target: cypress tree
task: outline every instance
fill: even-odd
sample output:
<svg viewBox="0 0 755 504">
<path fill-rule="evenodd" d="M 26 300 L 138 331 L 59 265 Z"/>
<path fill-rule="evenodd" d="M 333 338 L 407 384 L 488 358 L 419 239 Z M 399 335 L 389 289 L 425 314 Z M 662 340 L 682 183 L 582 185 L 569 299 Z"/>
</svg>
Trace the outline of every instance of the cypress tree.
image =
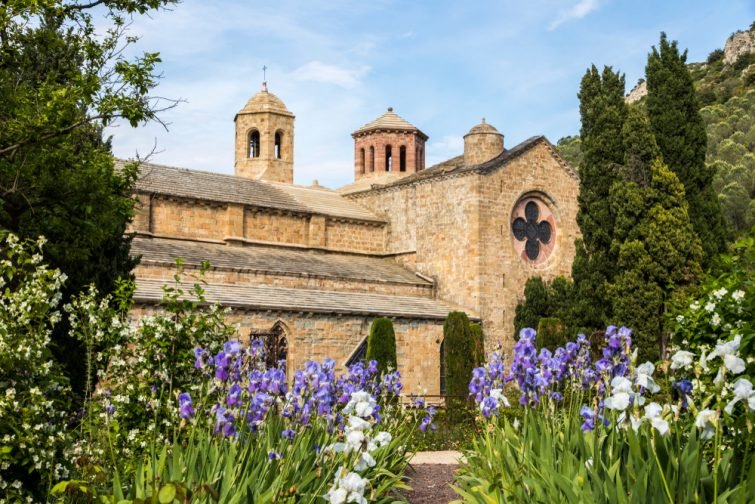
<svg viewBox="0 0 755 504">
<path fill-rule="evenodd" d="M 517 305 L 514 318 L 515 334 L 519 334 L 522 328 L 537 328 L 540 318 L 548 315 L 550 311 L 550 306 L 548 293 L 548 289 L 541 277 L 531 277 L 526 281 L 524 291 L 524 300 Z"/>
<path fill-rule="evenodd" d="M 367 344 L 366 360 L 369 361 L 373 360 L 377 361 L 379 372 L 385 372 L 389 369 L 397 369 L 395 332 L 391 320 L 384 317 L 374 319 L 371 326 Z"/>
<path fill-rule="evenodd" d="M 686 65 L 686 51 L 680 54 L 676 41 L 669 42 L 665 33 L 661 33 L 659 48 L 653 47 L 648 57 L 646 72 L 648 89 L 647 108 L 651 126 L 665 163 L 677 176 L 683 185 L 689 207 L 689 217 L 704 249 L 704 260 L 706 264 L 724 249 L 728 231 L 713 185 L 714 170 L 705 163 L 707 137 L 704 121 L 699 112 L 699 105 L 690 73 Z"/>
<path fill-rule="evenodd" d="M 599 327 L 604 324 L 610 310 L 606 300 L 605 284 L 613 279 L 615 258 L 611 253 L 614 222 L 609 203 L 609 191 L 618 175 L 619 167 L 624 163 L 624 147 L 621 135 L 627 112 L 624 96 L 625 76 L 606 66 L 601 74 L 593 64 L 583 77 L 579 90 L 583 160 L 579 167 L 580 180 L 579 207 L 577 219 L 583 239 L 577 246 L 577 256 L 573 264 L 572 275 L 575 285 L 575 294 L 577 302 L 584 306 L 574 312 L 574 323 L 581 327 Z"/>
<path fill-rule="evenodd" d="M 468 384 L 471 379 L 474 366 L 474 344 L 469 320 L 465 312 L 450 312 L 444 323 L 444 339 L 446 379 L 446 389 L 447 395 L 452 396 L 451 403 L 462 403 L 468 394 Z"/>
<path fill-rule="evenodd" d="M 480 324 L 472 323 L 470 325 L 473 347 L 473 367 L 478 367 L 483 365 L 485 361 L 484 338 L 484 333 Z"/>
</svg>

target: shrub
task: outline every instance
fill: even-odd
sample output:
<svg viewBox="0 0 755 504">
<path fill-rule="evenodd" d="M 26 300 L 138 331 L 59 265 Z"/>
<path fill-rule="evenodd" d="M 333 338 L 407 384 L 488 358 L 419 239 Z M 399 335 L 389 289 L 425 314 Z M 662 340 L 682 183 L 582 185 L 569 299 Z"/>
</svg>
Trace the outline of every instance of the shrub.
<svg viewBox="0 0 755 504">
<path fill-rule="evenodd" d="M 485 360 L 485 352 L 484 333 L 480 324 L 472 323 L 470 327 L 472 338 L 472 345 L 474 357 L 474 367 L 477 367 L 483 364 Z"/>
<path fill-rule="evenodd" d="M 449 404 L 449 411 L 453 413 L 453 407 L 457 409 L 469 393 L 468 388 L 469 377 L 474 367 L 473 337 L 468 316 L 463 312 L 452 312 L 447 316 L 444 326 L 444 338 L 446 381 L 446 394 L 451 397 Z"/>
<path fill-rule="evenodd" d="M 709 54 L 707 58 L 707 64 L 711 64 L 723 59 L 724 55 L 724 51 L 721 49 L 716 49 L 710 53 Z"/>
<path fill-rule="evenodd" d="M 537 332 L 537 337 L 539 345 L 552 350 L 560 346 L 563 346 L 567 341 L 567 335 L 565 327 L 563 323 L 559 318 L 551 317 L 544 317 L 539 320 Z"/>
<path fill-rule="evenodd" d="M 397 368 L 396 347 L 395 335 L 392 322 L 389 318 L 382 317 L 374 320 L 371 326 L 368 341 L 366 356 L 366 361 L 376 360 L 380 371 L 384 371 Z"/>
</svg>

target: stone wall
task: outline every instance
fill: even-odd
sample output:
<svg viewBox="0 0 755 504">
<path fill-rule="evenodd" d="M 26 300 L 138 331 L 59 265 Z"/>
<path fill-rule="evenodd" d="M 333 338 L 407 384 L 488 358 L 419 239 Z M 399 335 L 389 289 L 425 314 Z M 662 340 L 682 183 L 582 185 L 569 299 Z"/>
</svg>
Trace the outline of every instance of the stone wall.
<svg viewBox="0 0 755 504">
<path fill-rule="evenodd" d="M 278 322 L 282 323 L 289 347 L 288 368 L 289 380 L 294 371 L 310 359 L 321 361 L 328 357 L 335 359 L 337 373 L 346 372 L 345 363 L 367 336 L 373 319 L 368 317 L 348 316 L 334 316 L 284 312 L 236 311 L 231 312 L 227 320 L 232 324 L 238 324 L 239 330 L 238 336 L 246 340 L 252 329 L 270 329 Z M 397 357 L 398 369 L 402 374 L 405 393 L 415 393 L 421 391 L 434 395 L 439 393 L 440 345 L 442 338 L 442 321 L 395 319 L 393 323 L 397 341 Z M 157 308 L 152 305 L 138 305 L 130 312 L 133 319 L 155 314 Z"/>
<path fill-rule="evenodd" d="M 579 186 L 577 176 L 561 165 L 546 143 L 541 142 L 523 155 L 511 161 L 504 167 L 485 176 L 481 185 L 480 266 L 480 315 L 484 322 L 486 334 L 501 335 L 505 346 L 513 343 L 513 322 L 516 305 L 523 297 L 524 284 L 531 276 L 540 276 L 549 281 L 558 275 L 570 277 L 575 250 L 574 242 L 579 236 L 579 229 L 576 223 L 577 201 Z M 511 230 L 513 209 L 519 200 L 531 196 L 548 206 L 555 220 L 554 245 L 550 255 L 544 261 L 530 261 L 518 254 L 515 248 L 515 239 Z M 487 338 L 488 344 L 495 342 L 491 338 Z"/>
<path fill-rule="evenodd" d="M 251 113 L 245 112 L 239 114 L 236 119 L 235 158 L 235 174 L 241 177 L 293 184 L 294 143 L 294 118 L 292 114 L 262 113 Z M 254 130 L 260 131 L 260 157 L 253 158 L 249 157 L 249 133 Z M 275 132 L 281 133 L 281 141 L 280 158 L 275 158 Z"/>
<path fill-rule="evenodd" d="M 161 197 L 147 194 L 138 194 L 135 215 L 128 232 L 145 233 L 166 237 L 210 240 L 218 242 L 227 239 L 241 244 L 245 241 L 273 243 L 368 254 L 384 254 L 386 244 L 386 227 L 384 223 L 368 222 L 293 212 L 285 212 L 236 204 L 225 204 L 186 199 Z"/>
</svg>

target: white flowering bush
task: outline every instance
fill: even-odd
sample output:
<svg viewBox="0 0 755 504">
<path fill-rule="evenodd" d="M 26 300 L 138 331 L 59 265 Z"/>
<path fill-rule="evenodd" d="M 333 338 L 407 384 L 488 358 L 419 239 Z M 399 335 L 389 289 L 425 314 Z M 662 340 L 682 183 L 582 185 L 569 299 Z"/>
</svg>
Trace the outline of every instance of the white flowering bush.
<svg viewBox="0 0 755 504">
<path fill-rule="evenodd" d="M 730 340 L 739 336 L 743 353 L 750 356 L 755 350 L 755 238 L 749 237 L 737 241 L 729 254 L 722 255 L 720 259 L 720 273 L 707 276 L 701 284 L 691 292 L 682 293 L 675 298 L 668 316 L 668 325 L 675 343 L 686 350 L 690 347 L 705 352 L 710 351 L 718 340 Z"/>
<path fill-rule="evenodd" d="M 41 502 L 54 482 L 68 475 L 68 459 L 65 453 L 71 437 L 66 428 L 70 401 L 70 391 L 63 375 L 53 362 L 50 350 L 50 336 L 53 326 L 62 319 L 59 307 L 65 276 L 58 271 L 49 269 L 43 262 L 41 250 L 45 240 L 35 242 L 21 241 L 11 234 L 0 238 L 0 502 Z"/>
</svg>

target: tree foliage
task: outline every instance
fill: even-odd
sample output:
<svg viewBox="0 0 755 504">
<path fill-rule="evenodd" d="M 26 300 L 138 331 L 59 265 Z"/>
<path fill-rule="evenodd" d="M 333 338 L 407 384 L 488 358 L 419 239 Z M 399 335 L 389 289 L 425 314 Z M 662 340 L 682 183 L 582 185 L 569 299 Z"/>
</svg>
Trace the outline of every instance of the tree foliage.
<svg viewBox="0 0 755 504">
<path fill-rule="evenodd" d="M 468 393 L 468 384 L 474 365 L 474 342 L 469 320 L 465 312 L 450 312 L 445 321 L 443 329 L 444 335 L 444 340 L 446 379 L 446 391 L 449 396 L 458 397 L 466 397 Z"/>
<path fill-rule="evenodd" d="M 129 240 L 123 237 L 133 212 L 132 188 L 137 173 L 135 164 L 116 169 L 108 140 L 103 139 L 102 128 L 120 118 L 133 126 L 157 118 L 158 111 L 173 105 L 151 97 L 150 93 L 157 83 L 158 53 L 145 53 L 131 60 L 124 57 L 124 49 L 136 40 L 126 34 L 129 18 L 169 4 L 171 0 L 105 0 L 90 2 L 19 0 L 4 4 L 0 18 L 0 226 L 24 238 L 46 237 L 45 261 L 68 276 L 63 301 L 93 282 L 100 292 L 111 292 L 118 277 L 127 277 L 135 263 L 129 253 Z M 68 337 L 64 321 L 53 331 L 53 348 L 58 359 L 64 364 L 75 390 L 81 391 L 84 387 L 80 344 Z"/>
<path fill-rule="evenodd" d="M 484 332 L 481 325 L 477 323 L 471 323 L 470 325 L 473 347 L 474 363 L 474 367 L 478 367 L 483 365 L 485 361 L 485 353 Z"/>
<path fill-rule="evenodd" d="M 368 338 L 366 357 L 367 361 L 373 360 L 377 361 L 379 370 L 384 373 L 387 369 L 397 369 L 396 345 L 395 334 L 392 322 L 389 318 L 382 317 L 373 320 Z"/>
<path fill-rule="evenodd" d="M 690 72 L 686 64 L 686 51 L 680 54 L 676 41 L 669 42 L 666 35 L 662 33 L 658 48 L 654 47 L 648 57 L 646 72 L 648 85 L 647 108 L 651 126 L 665 163 L 677 176 L 684 186 L 691 220 L 704 248 L 706 262 L 716 256 L 725 246 L 728 232 L 713 186 L 714 171 L 705 163 L 706 147 L 706 131 Z"/>
</svg>

